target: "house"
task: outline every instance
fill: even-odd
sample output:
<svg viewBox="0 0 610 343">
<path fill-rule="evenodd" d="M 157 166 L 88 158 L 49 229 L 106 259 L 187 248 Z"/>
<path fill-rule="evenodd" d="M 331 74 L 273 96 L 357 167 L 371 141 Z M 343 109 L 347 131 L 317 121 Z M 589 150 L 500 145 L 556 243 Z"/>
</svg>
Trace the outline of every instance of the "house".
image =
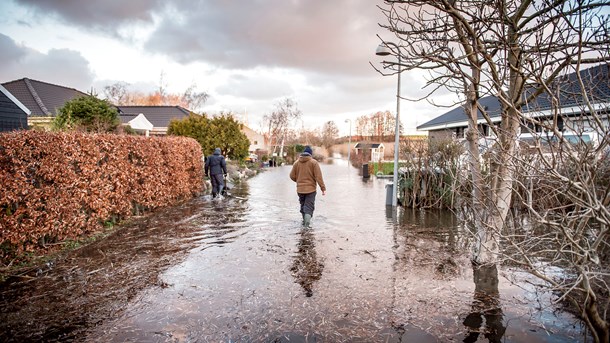
<svg viewBox="0 0 610 343">
<path fill-rule="evenodd" d="M 245 125 L 244 124 L 241 130 L 247 137 L 250 142 L 250 145 L 248 150 L 250 154 L 256 154 L 260 152 L 266 153 L 268 149 L 265 143 L 265 137 L 261 134 L 253 130 Z"/>
<path fill-rule="evenodd" d="M 539 96 L 532 102 L 522 107 L 522 113 L 526 116 L 541 119 L 553 119 L 553 115 L 558 109 L 561 114 L 557 119 L 557 126 L 562 131 L 575 128 L 584 131 L 599 126 L 595 123 L 591 123 L 587 114 L 589 110 L 584 103 L 580 84 L 577 81 L 577 73 L 572 73 L 557 80 L 559 91 L 558 90 L 559 108 L 553 108 L 550 96 L 546 93 Z M 587 91 L 587 96 L 597 111 L 602 114 L 603 125 L 606 129 L 610 128 L 608 116 L 610 112 L 610 93 L 609 64 L 602 64 L 579 72 Z M 458 138 L 463 138 L 468 125 L 467 115 L 461 105 L 417 127 L 417 130 L 428 131 L 430 139 L 435 139 L 451 137 Z M 497 126 L 501 120 L 501 108 L 498 98 L 494 96 L 486 96 L 479 100 L 480 104 L 486 111 L 490 117 L 493 124 Z M 486 137 L 492 134 L 489 125 L 479 110 L 477 119 L 477 123 L 480 133 Z M 544 129 L 529 122 L 523 124 L 523 128 L 531 132 L 540 132 Z M 532 92 L 531 88 L 525 92 Z"/>
<path fill-rule="evenodd" d="M 368 161 L 377 162 L 383 160 L 385 147 L 384 147 L 383 143 L 376 143 L 358 142 L 354 147 L 357 155 L 364 154 L 368 154 L 370 150 L 370 160 Z"/>
<path fill-rule="evenodd" d="M 192 113 L 188 110 L 179 106 L 117 106 L 121 122 L 126 122 L 134 119 L 141 114 L 154 126 L 150 132 L 151 135 L 166 135 L 169 124 L 172 119 L 179 120 L 187 117 Z"/>
<path fill-rule="evenodd" d="M 4 87 L 0 84 L 0 132 L 5 131 L 10 131 L 28 128 L 28 116 L 32 112 L 27 108 Z"/>
<path fill-rule="evenodd" d="M 28 126 L 39 127 L 49 127 L 53 119 L 57 114 L 58 110 L 64 106 L 64 104 L 72 99 L 89 95 L 75 89 L 40 81 L 27 78 L 19 79 L 1 84 L 6 89 L 27 108 L 31 113 L 27 116 Z"/>
</svg>

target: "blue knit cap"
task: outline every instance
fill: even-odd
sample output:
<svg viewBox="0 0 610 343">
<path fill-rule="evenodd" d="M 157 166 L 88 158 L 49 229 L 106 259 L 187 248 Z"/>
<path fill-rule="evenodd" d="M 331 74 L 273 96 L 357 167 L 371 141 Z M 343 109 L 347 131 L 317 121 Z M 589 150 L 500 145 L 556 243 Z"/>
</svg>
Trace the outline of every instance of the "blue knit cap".
<svg viewBox="0 0 610 343">
<path fill-rule="evenodd" d="M 304 154 L 306 153 L 310 155 L 314 154 L 313 153 L 312 148 L 310 146 L 306 146 L 303 152 Z"/>
</svg>

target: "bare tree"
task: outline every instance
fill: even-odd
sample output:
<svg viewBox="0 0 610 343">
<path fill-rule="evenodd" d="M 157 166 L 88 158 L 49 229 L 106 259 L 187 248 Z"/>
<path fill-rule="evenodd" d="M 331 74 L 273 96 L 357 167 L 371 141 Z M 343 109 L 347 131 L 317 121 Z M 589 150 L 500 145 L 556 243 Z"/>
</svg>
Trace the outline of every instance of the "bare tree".
<svg viewBox="0 0 610 343">
<path fill-rule="evenodd" d="M 276 109 L 262 118 L 267 131 L 267 136 L 273 147 L 273 153 L 276 153 L 278 146 L 280 147 L 280 154 L 283 154 L 283 147 L 289 137 L 290 130 L 294 123 L 302 117 L 302 113 L 298 107 L 295 101 L 290 98 L 286 98 L 276 103 Z"/>
<path fill-rule="evenodd" d="M 459 95 L 469 122 L 466 138 L 469 143 L 471 195 L 468 210 L 476 234 L 471 259 L 474 264 L 494 264 L 502 257 L 501 244 L 515 190 L 518 150 L 517 139 L 523 126 L 535 119 L 524 113 L 524 108 L 538 97 L 551 91 L 550 87 L 564 75 L 582 70 L 584 65 L 608 61 L 609 40 L 607 20 L 599 12 L 610 3 L 602 0 L 566 1 L 512 1 L 508 0 L 468 1 L 445 0 L 429 1 L 416 0 L 388 1 L 380 8 L 387 18 L 387 23 L 380 25 L 394 34 L 399 45 L 386 44 L 395 55 L 399 55 L 403 71 L 418 69 L 428 71 L 426 99 L 439 90 L 447 90 Z M 596 335 L 596 341 L 608 341 L 608 326 L 605 320 L 599 322 L 596 299 L 587 289 L 585 277 L 580 274 L 577 284 L 585 290 L 590 304 L 584 306 L 593 314 L 582 313 Z M 483 126 L 488 128 L 497 141 L 489 156 L 486 174 L 482 173 L 477 143 Z M 490 114 L 480 103 L 481 97 L 490 95 L 497 97 L 501 106 L 501 123 L 494 125 Z M 395 74 L 397 69 L 396 61 L 384 62 L 385 74 Z M 561 133 L 554 121 L 552 132 Z M 595 112 L 594 106 L 588 106 L 587 112 Z M 553 103 L 554 108 L 559 108 L 558 103 Z M 564 294 L 571 289 L 564 288 Z M 521 257 L 527 258 L 524 251 Z"/>
<path fill-rule="evenodd" d="M 338 136 L 339 130 L 337 126 L 334 121 L 328 121 L 323 125 L 322 130 L 322 134 L 321 138 L 322 144 L 326 149 L 330 149 L 335 143 L 336 139 Z"/>
<path fill-rule="evenodd" d="M 182 95 L 181 99 L 188 109 L 196 112 L 199 111 L 209 98 L 209 94 L 205 92 L 196 92 L 197 85 L 193 83 L 186 89 Z"/>
<path fill-rule="evenodd" d="M 109 102 L 116 105 L 123 105 L 128 92 L 127 88 L 128 88 L 129 84 L 122 82 L 118 82 L 104 87 L 104 94 Z"/>
<path fill-rule="evenodd" d="M 296 140 L 291 143 L 298 144 L 313 145 L 317 146 L 322 145 L 322 135 L 319 128 L 315 129 L 308 129 L 302 128 L 298 130 Z"/>
<path fill-rule="evenodd" d="M 546 86 L 548 90 L 544 95 L 556 105 L 552 107 L 553 116 L 547 117 L 532 115 L 528 120 L 529 127 L 514 158 L 516 205 L 526 209 L 535 236 L 518 229 L 504 233 L 503 240 L 509 243 L 509 249 L 517 253 L 504 255 L 511 263 L 520 265 L 540 278 L 545 286 L 560 296 L 559 300 L 566 300 L 589 326 L 596 341 L 606 342 L 610 339 L 607 313 L 610 309 L 608 301 L 610 274 L 609 261 L 610 213 L 610 128 L 606 110 L 599 111 L 600 99 L 607 103 L 608 95 L 605 90 L 610 86 L 608 77 L 609 65 L 601 65 L 571 75 Z M 578 111 L 589 114 L 585 120 L 578 120 L 561 109 L 579 107 Z M 567 272 L 558 277 L 556 270 L 557 265 Z M 604 93 L 605 99 L 596 98 Z M 542 109 L 534 109 L 537 114 Z"/>
<path fill-rule="evenodd" d="M 199 111 L 208 99 L 210 94 L 203 92 L 196 92 L 197 85 L 193 83 L 182 94 L 167 93 L 167 86 L 163 80 L 163 74 L 161 74 L 161 83 L 158 90 L 150 93 L 144 93 L 136 91 L 130 91 L 128 88 L 129 84 L 122 82 L 117 82 L 111 85 L 104 87 L 104 92 L 106 99 L 115 105 L 119 106 L 138 105 L 144 106 L 148 105 L 157 106 L 180 106 L 195 112 Z"/>
<path fill-rule="evenodd" d="M 357 118 L 356 123 L 356 131 L 359 136 L 369 137 L 374 140 L 384 141 L 389 137 L 394 137 L 395 124 L 395 116 L 388 111 L 383 112 L 379 111 L 369 115 L 365 115 Z M 398 129 L 402 132 L 402 126 Z"/>
</svg>

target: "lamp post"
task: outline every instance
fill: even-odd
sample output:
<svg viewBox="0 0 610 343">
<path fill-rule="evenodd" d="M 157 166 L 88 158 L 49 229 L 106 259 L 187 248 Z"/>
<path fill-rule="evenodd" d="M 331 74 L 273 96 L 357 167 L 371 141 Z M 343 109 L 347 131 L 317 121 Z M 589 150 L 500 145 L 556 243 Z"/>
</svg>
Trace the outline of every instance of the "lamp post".
<svg viewBox="0 0 610 343">
<path fill-rule="evenodd" d="M 346 119 L 345 121 L 346 123 L 349 122 L 349 131 L 348 148 L 348 166 L 350 165 L 350 161 L 351 145 L 351 119 Z"/>
<path fill-rule="evenodd" d="M 376 48 L 376 55 L 383 56 L 388 56 L 392 52 L 389 46 L 391 46 L 395 48 L 397 52 L 398 64 L 398 75 L 396 101 L 397 102 L 396 107 L 395 132 L 394 161 L 393 179 L 392 202 L 393 207 L 397 206 L 398 171 L 399 149 L 400 104 L 401 74 L 401 63 L 400 48 L 394 42 L 383 42 Z"/>
</svg>

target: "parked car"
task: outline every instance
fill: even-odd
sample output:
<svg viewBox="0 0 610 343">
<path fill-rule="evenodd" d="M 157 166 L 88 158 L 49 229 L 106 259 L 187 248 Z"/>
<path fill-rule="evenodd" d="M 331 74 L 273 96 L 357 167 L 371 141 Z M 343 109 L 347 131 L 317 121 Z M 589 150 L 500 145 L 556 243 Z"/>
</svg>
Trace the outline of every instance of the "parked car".
<svg viewBox="0 0 610 343">
<path fill-rule="evenodd" d="M 254 163 L 258 161 L 258 155 L 254 154 L 249 154 L 249 156 L 245 158 L 245 161 L 248 162 Z"/>
</svg>

